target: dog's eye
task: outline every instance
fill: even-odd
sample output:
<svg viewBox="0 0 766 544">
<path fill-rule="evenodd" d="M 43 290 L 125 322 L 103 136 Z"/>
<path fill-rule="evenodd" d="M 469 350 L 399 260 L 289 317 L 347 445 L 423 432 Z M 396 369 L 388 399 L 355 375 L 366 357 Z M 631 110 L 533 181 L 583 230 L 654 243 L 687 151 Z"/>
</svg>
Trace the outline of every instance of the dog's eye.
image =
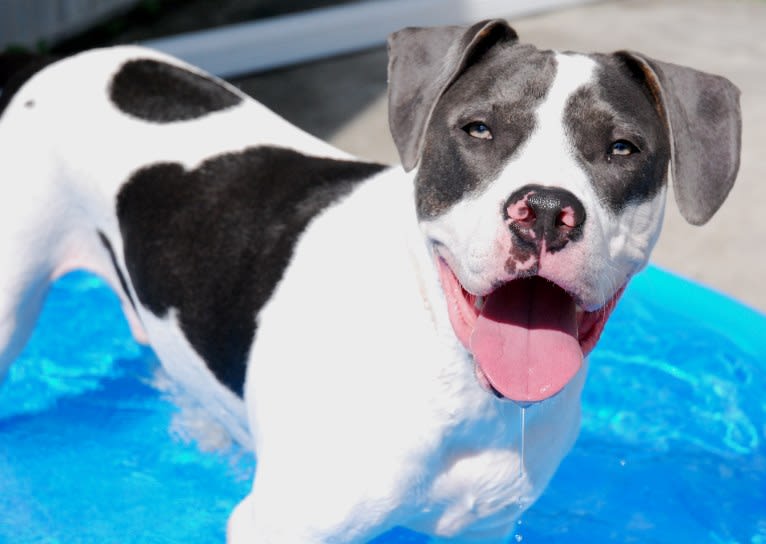
<svg viewBox="0 0 766 544">
<path fill-rule="evenodd" d="M 611 144 L 608 154 L 614 156 L 627 156 L 636 153 L 640 152 L 638 148 L 633 144 L 626 140 L 618 140 Z"/>
<path fill-rule="evenodd" d="M 492 132 L 486 124 L 482 122 L 471 122 L 463 127 L 463 130 L 472 137 L 479 139 L 488 140 L 494 139 L 493 138 Z"/>
</svg>

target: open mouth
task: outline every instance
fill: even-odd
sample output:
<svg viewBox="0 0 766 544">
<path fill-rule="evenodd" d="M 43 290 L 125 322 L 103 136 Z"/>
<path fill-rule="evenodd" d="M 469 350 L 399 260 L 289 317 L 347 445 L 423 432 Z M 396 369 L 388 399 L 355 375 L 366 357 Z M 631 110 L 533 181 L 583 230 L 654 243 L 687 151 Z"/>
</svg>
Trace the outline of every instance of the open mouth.
<svg viewBox="0 0 766 544">
<path fill-rule="evenodd" d="M 557 285 L 539 276 L 529 277 L 510 281 L 483 297 L 478 297 L 466 291 L 445 261 L 437 257 L 440 278 L 447 300 L 450 320 L 459 340 L 473 354 L 479 378 L 497 395 L 521 403 L 540 402 L 560 392 L 581 368 L 583 359 L 595 346 L 611 313 L 624 289 L 620 289 L 602 308 L 591 312 L 581 309 L 569 293 Z"/>
</svg>

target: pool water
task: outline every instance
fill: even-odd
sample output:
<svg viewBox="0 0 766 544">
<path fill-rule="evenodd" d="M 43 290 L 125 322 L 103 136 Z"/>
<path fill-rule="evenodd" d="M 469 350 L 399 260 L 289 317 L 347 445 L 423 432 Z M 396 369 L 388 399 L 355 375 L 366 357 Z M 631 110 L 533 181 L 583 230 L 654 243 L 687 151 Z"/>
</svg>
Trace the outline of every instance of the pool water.
<svg viewBox="0 0 766 544">
<path fill-rule="evenodd" d="M 731 543 L 766 544 L 766 317 L 707 289 L 651 267 L 633 280 L 591 358 L 590 373 L 583 400 L 583 427 L 577 443 L 540 500 L 523 517 L 512 543 Z M 96 277 L 77 271 L 54 285 L 33 338 L 0 389 L 0 543 L 222 543 L 228 513 L 248 489 L 255 463 L 234 445 L 214 452 L 204 451 L 173 425 L 179 409 L 158 388 L 158 364 L 151 351 L 133 342 L 115 296 Z M 375 540 L 375 544 L 428 543 L 428 538 L 403 530 L 396 530 Z"/>
</svg>

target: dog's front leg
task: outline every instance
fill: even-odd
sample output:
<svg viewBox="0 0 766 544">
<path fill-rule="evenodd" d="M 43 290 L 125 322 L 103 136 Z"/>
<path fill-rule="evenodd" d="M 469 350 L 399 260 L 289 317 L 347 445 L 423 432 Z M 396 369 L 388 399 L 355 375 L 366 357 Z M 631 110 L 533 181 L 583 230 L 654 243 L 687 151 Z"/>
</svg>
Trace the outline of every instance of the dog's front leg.
<svg viewBox="0 0 766 544">
<path fill-rule="evenodd" d="M 422 444 L 413 439 L 407 442 L 395 441 L 396 433 L 407 435 L 403 422 L 395 418 L 387 427 L 377 419 L 360 421 L 352 416 L 359 412 L 359 403 L 351 403 L 357 409 L 334 413 L 338 425 L 321 425 L 313 418 L 317 412 L 326 415 L 318 421 L 334 421 L 314 402 L 307 402 L 313 409 L 294 411 L 295 418 L 280 410 L 280 424 L 275 428 L 257 428 L 263 433 L 255 432 L 258 463 L 251 493 L 238 505 L 230 517 L 228 527 L 228 541 L 232 544 L 252 543 L 257 544 L 363 544 L 397 525 L 408 525 L 419 513 L 421 494 L 432 465 L 424 448 L 404 447 L 408 443 Z"/>
<path fill-rule="evenodd" d="M 313 481 L 302 491 L 297 491 L 290 481 L 276 488 L 260 489 L 265 484 L 257 479 L 251 493 L 240 502 L 229 517 L 226 540 L 230 544 L 330 544 L 363 544 L 394 526 L 392 506 L 396 501 L 384 500 L 372 500 L 364 495 L 365 489 L 359 489 L 360 496 L 352 499 L 339 493 L 337 487 L 330 486 L 323 489 L 315 489 Z"/>
</svg>

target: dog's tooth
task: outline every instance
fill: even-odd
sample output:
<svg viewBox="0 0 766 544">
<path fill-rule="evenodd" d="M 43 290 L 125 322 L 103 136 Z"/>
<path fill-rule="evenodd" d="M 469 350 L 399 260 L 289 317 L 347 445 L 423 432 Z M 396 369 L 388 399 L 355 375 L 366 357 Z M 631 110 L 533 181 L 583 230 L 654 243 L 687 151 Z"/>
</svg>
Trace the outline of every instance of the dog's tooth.
<svg viewBox="0 0 766 544">
<path fill-rule="evenodd" d="M 477 310 L 482 310 L 485 300 L 486 299 L 482 296 L 476 296 L 474 301 L 474 305 Z"/>
</svg>

